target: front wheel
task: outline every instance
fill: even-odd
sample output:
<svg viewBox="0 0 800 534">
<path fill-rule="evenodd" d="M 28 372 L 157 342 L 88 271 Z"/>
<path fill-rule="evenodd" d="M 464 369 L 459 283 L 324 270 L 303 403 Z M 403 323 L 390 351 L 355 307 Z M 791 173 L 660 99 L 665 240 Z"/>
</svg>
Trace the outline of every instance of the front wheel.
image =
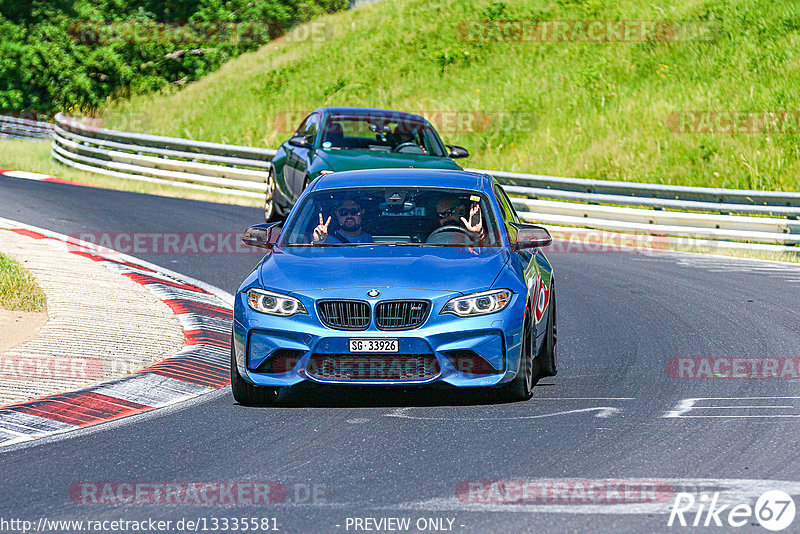
<svg viewBox="0 0 800 534">
<path fill-rule="evenodd" d="M 545 339 L 536 358 L 538 362 L 539 374 L 539 378 L 547 377 L 556 375 L 557 371 L 556 365 L 557 361 L 557 328 L 556 297 L 554 284 L 551 280 L 550 299 L 550 308 Z"/>
<path fill-rule="evenodd" d="M 278 396 L 279 388 L 255 386 L 245 381 L 238 372 L 233 342 L 233 337 L 231 340 L 231 387 L 234 398 L 239 404 L 247 406 L 261 406 L 274 404 Z"/>
<path fill-rule="evenodd" d="M 520 367 L 518 372 L 514 379 L 509 383 L 501 387 L 502 396 L 506 400 L 512 402 L 529 400 L 532 396 L 534 387 L 538 379 L 539 373 L 537 360 L 533 358 L 532 349 L 533 345 L 532 332 L 530 324 L 530 316 L 526 314 L 524 331 L 523 336 L 523 344 L 520 359 Z"/>
<path fill-rule="evenodd" d="M 266 185 L 265 200 L 264 214 L 266 222 L 272 222 L 276 219 L 277 213 L 277 205 L 275 201 L 276 178 L 274 169 L 272 166 L 269 171 Z"/>
<path fill-rule="evenodd" d="M 287 213 L 285 209 L 277 202 L 276 198 L 277 183 L 274 168 L 270 168 L 265 197 L 264 213 L 266 222 L 276 222 L 285 219 Z"/>
</svg>

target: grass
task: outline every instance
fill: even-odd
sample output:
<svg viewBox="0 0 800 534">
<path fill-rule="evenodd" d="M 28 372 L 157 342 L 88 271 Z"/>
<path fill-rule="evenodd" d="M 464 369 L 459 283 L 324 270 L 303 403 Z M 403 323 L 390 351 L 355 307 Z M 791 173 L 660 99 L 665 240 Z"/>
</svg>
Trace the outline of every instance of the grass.
<svg viewBox="0 0 800 534">
<path fill-rule="evenodd" d="M 785 253 L 769 251 L 730 249 L 710 249 L 694 246 L 675 246 L 673 250 L 689 252 L 708 254 L 731 257 L 783 262 L 788 263 L 800 263 L 800 252 L 796 253 Z"/>
<path fill-rule="evenodd" d="M 33 172 L 54 176 L 67 180 L 80 182 L 104 188 L 157 195 L 250 206 L 263 206 L 263 201 L 217 193 L 192 190 L 184 188 L 108 176 L 78 170 L 59 163 L 50 156 L 50 141 L 0 139 L 0 168 Z"/>
<path fill-rule="evenodd" d="M 217 71 L 179 91 L 112 102 L 104 111 L 108 125 L 194 139 L 274 148 L 288 136 L 288 127 L 275 128 L 288 116 L 292 128 L 306 111 L 322 105 L 361 105 L 430 112 L 446 142 L 466 146 L 472 155 L 466 166 L 564 176 L 700 186 L 774 190 L 800 189 L 800 134 L 735 134 L 683 133 L 670 126 L 670 117 L 683 110 L 738 111 L 797 111 L 800 100 L 800 60 L 794 52 L 800 45 L 800 11 L 793 0 L 683 0 L 662 5 L 624 0 L 510 0 L 503 2 L 460 0 L 398 0 L 327 16 L 313 22 L 324 30 L 322 39 L 287 38 L 230 61 Z M 556 21 L 561 20 L 666 20 L 681 22 L 694 21 L 714 29 L 709 40 L 651 40 L 643 42 L 496 42 L 464 39 L 464 21 L 477 20 L 486 28 L 500 20 Z M 460 118 L 491 117 L 473 127 L 447 125 L 436 112 L 455 111 Z"/>
<path fill-rule="evenodd" d="M 32 274 L 22 267 L 17 261 L 6 255 L 0 253 L 0 308 L 12 311 L 37 312 L 45 311 L 46 305 L 46 295 L 36 283 Z"/>
</svg>

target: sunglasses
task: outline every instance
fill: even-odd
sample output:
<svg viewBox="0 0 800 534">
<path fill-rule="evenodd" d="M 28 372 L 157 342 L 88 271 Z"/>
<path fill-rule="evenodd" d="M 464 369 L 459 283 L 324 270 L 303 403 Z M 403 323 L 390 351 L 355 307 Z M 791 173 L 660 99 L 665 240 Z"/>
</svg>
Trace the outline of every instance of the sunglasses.
<svg viewBox="0 0 800 534">
<path fill-rule="evenodd" d="M 345 208 L 340 208 L 342 209 L 337 209 L 336 212 L 340 217 L 344 217 L 348 215 L 355 216 L 360 215 L 363 209 L 359 208 L 353 208 L 349 209 Z"/>
<path fill-rule="evenodd" d="M 456 208 L 452 208 L 442 212 L 438 212 L 437 214 L 439 218 L 442 218 L 454 216 L 456 213 Z"/>
</svg>

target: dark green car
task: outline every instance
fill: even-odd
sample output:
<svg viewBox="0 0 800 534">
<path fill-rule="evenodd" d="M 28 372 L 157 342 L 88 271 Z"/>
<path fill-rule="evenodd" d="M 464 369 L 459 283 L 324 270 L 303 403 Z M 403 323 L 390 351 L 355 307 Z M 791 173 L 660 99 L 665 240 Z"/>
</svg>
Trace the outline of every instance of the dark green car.
<svg viewBox="0 0 800 534">
<path fill-rule="evenodd" d="M 265 206 L 265 217 L 267 221 L 283 218 L 309 183 L 322 174 L 339 171 L 382 168 L 425 168 L 462 170 L 453 159 L 468 157 L 468 152 L 462 147 L 444 145 L 432 125 L 420 115 L 382 109 L 347 107 L 323 107 L 313 111 L 305 118 L 290 139 L 281 145 L 273 159 L 269 175 Z"/>
</svg>

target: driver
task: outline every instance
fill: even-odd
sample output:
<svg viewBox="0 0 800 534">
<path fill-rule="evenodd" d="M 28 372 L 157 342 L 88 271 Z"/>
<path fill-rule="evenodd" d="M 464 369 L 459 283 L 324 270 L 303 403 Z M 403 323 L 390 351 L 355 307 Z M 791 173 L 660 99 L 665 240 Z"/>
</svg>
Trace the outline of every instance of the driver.
<svg viewBox="0 0 800 534">
<path fill-rule="evenodd" d="M 439 199 L 436 206 L 436 213 L 440 227 L 453 226 L 462 227 L 470 233 L 475 241 L 483 243 L 485 236 L 482 221 L 481 211 L 479 202 L 472 202 L 469 211 L 469 217 L 465 217 L 467 214 L 466 206 L 464 202 L 455 196 L 446 196 Z"/>
<path fill-rule="evenodd" d="M 423 153 L 427 153 L 426 149 L 421 143 L 421 138 L 418 139 L 419 133 L 414 124 L 401 119 L 394 128 L 390 136 L 390 140 L 392 145 L 392 151 L 396 152 L 405 147 L 414 147 Z"/>
<path fill-rule="evenodd" d="M 328 229 L 332 219 L 330 216 L 324 222 L 322 212 L 319 213 L 319 225 L 313 230 L 313 243 L 317 244 L 321 243 L 330 244 L 365 243 L 373 243 L 372 236 L 362 230 L 363 216 L 365 211 L 361 205 L 356 200 L 346 199 L 339 203 L 334 211 L 337 218 L 339 229 L 329 235 Z"/>
</svg>

